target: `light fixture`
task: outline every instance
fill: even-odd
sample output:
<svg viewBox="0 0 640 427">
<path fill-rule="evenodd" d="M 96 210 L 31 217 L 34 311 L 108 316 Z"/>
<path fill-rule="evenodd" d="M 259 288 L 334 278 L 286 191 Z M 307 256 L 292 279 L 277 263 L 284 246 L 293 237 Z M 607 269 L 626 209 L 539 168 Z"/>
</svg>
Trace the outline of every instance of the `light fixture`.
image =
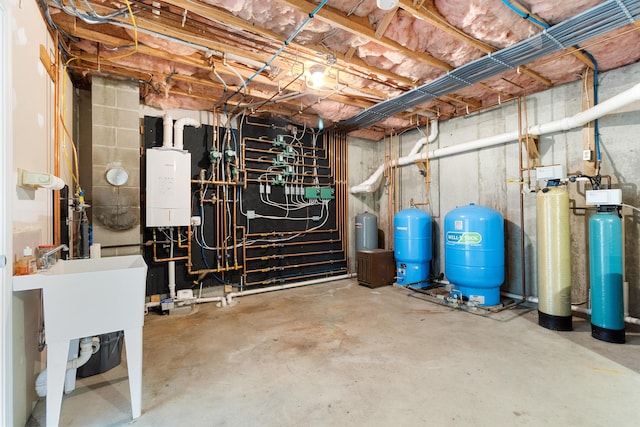
<svg viewBox="0 0 640 427">
<path fill-rule="evenodd" d="M 390 10 L 398 6 L 399 0 L 377 0 L 377 7 L 383 10 Z"/>
<path fill-rule="evenodd" d="M 325 66 L 317 64 L 311 67 L 310 70 L 311 86 L 317 88 L 322 87 L 324 82 L 324 76 Z"/>
</svg>

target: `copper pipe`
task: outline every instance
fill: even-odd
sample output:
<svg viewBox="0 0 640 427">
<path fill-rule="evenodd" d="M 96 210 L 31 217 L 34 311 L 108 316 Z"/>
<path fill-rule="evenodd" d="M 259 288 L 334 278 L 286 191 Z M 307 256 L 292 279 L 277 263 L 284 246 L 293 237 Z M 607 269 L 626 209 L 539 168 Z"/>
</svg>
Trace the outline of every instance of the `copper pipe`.
<svg viewBox="0 0 640 427">
<path fill-rule="evenodd" d="M 223 187 L 223 202 L 221 208 L 222 218 L 218 218 L 218 223 L 222 219 L 222 225 L 223 233 L 221 240 L 223 252 L 223 265 L 228 266 L 227 259 L 228 250 L 227 245 L 227 238 L 228 222 L 227 218 L 226 211 L 228 200 L 228 191 Z"/>
<path fill-rule="evenodd" d="M 156 233 L 156 229 L 154 227 L 153 232 L 153 242 L 154 240 L 153 249 L 153 258 L 154 262 L 166 262 L 180 260 L 187 260 L 190 258 L 187 256 L 178 257 L 162 258 L 158 258 L 157 255 Z"/>
<path fill-rule="evenodd" d="M 53 172 L 54 176 L 60 176 L 60 101 L 61 103 L 60 94 L 60 82 L 63 77 L 61 65 L 61 55 L 59 47 L 59 33 L 55 30 L 54 35 L 55 77 L 53 84 L 54 84 L 54 127 L 53 156 L 54 157 Z M 61 236 L 61 227 L 60 222 L 61 218 L 60 203 L 60 190 L 55 190 L 52 195 L 53 199 L 53 241 L 54 245 L 59 245 Z"/>
<path fill-rule="evenodd" d="M 260 173 L 265 174 L 276 174 L 279 172 L 272 170 L 252 168 L 246 168 L 247 173 L 248 172 Z M 328 179 L 334 176 L 330 174 L 327 175 L 323 174 L 305 173 L 304 175 L 298 173 L 298 176 L 307 177 L 311 177 L 326 178 Z M 255 182 L 259 182 L 259 180 L 255 178 L 251 178 L 250 181 Z M 291 165 L 294 166 L 302 166 L 300 165 Z M 319 167 L 318 167 L 318 169 L 324 169 Z M 304 166 L 309 166 L 308 164 Z M 201 181 L 196 181 L 199 182 Z"/>
<path fill-rule="evenodd" d="M 265 280 L 266 281 L 249 282 L 245 282 L 246 286 L 257 285 L 268 285 L 274 283 L 287 281 L 292 280 L 298 280 L 313 277 L 324 276 L 331 277 L 329 276 L 344 274 L 344 271 L 348 271 L 344 268 L 340 268 L 329 272 L 311 273 L 290 277 Z"/>
<path fill-rule="evenodd" d="M 225 181 L 209 180 L 191 179 L 190 183 L 194 184 L 209 185 L 242 185 L 242 183 L 237 181 Z"/>
<path fill-rule="evenodd" d="M 342 253 L 342 249 L 332 249 L 330 250 L 319 251 L 309 252 L 300 252 L 288 254 L 275 254 L 263 256 L 255 257 L 251 257 L 247 258 L 247 261 L 262 261 L 273 260 L 296 257 L 312 255 L 322 255 L 327 254 Z"/>
<path fill-rule="evenodd" d="M 221 243 L 221 234 L 222 234 L 220 230 L 221 226 L 221 221 L 219 220 L 220 212 L 220 204 L 216 202 L 214 212 L 215 214 L 214 219 L 215 223 L 216 239 L 215 237 L 216 243 L 216 263 L 219 267 L 221 258 L 222 260 Z M 216 199 L 220 201 L 220 187 L 216 185 Z"/>
<path fill-rule="evenodd" d="M 242 268 L 239 266 L 237 267 L 221 267 L 214 269 L 206 269 L 192 270 L 192 269 L 188 267 L 186 272 L 190 275 L 204 275 L 212 273 L 222 273 L 239 270 Z"/>
<path fill-rule="evenodd" d="M 261 245 L 254 245 L 247 247 L 247 250 L 267 249 L 272 248 L 291 246 L 297 246 L 318 244 L 335 243 L 340 243 L 340 238 L 336 239 L 330 239 L 311 241 L 296 242 L 280 243 L 273 243 Z"/>
<path fill-rule="evenodd" d="M 265 127 L 273 129 L 280 129 L 284 131 L 288 131 L 286 127 L 276 126 L 272 124 L 266 124 L 255 122 L 256 123 L 251 123 L 249 120 L 250 116 L 247 116 L 246 121 L 247 124 L 249 125 L 261 127 Z"/>
<path fill-rule="evenodd" d="M 519 179 L 520 185 L 519 198 L 520 220 L 520 237 L 521 267 L 522 297 L 525 301 L 527 297 L 526 290 L 526 261 L 525 252 L 524 207 L 524 201 L 523 188 L 524 184 L 523 179 L 523 145 L 525 141 L 522 136 L 522 99 L 518 97 L 518 123 L 519 145 L 518 143 L 519 151 Z M 525 118 L 526 116 L 526 97 L 524 98 L 525 112 Z M 528 130 L 528 126 L 524 128 Z"/>
<path fill-rule="evenodd" d="M 342 262 L 346 261 L 343 258 L 338 260 L 330 260 L 314 262 L 306 263 L 295 264 L 282 266 L 274 266 L 265 268 L 250 270 L 247 271 L 248 274 L 253 273 L 265 273 L 273 271 L 281 271 L 295 268 L 299 268 L 312 266 L 317 265 L 333 264 Z"/>
<path fill-rule="evenodd" d="M 350 218 L 349 203 L 349 194 L 348 187 L 349 189 L 348 171 L 348 167 L 344 173 L 343 195 L 345 207 L 344 212 L 345 218 Z M 348 151 L 348 141 L 346 133 L 342 133 L 342 138 L 344 142 L 344 158 L 347 159 L 345 164 L 349 165 L 348 158 L 349 160 Z M 349 258 L 346 255 L 346 251 L 348 251 L 350 241 L 348 229 L 344 236 L 345 244 L 344 246 L 345 250 L 345 258 Z"/>
<path fill-rule="evenodd" d="M 234 262 L 235 267 L 239 266 L 238 265 L 237 242 L 237 233 L 235 227 L 237 223 L 237 192 L 234 188 L 233 195 L 233 219 L 232 223 L 234 228 L 233 231 L 233 238 L 232 240 L 233 244 Z"/>
<path fill-rule="evenodd" d="M 399 169 L 398 165 L 399 151 L 399 137 L 394 131 L 390 136 L 390 140 L 392 141 L 393 155 L 392 159 L 393 181 L 393 212 L 394 216 L 398 209 L 398 186 L 399 178 L 398 180 Z"/>
<path fill-rule="evenodd" d="M 186 245 L 182 244 L 181 231 L 181 227 L 177 227 L 178 235 L 178 248 L 187 249 L 190 245 L 191 238 L 192 234 L 191 230 L 191 226 L 189 224 L 187 231 L 187 243 Z"/>
<path fill-rule="evenodd" d="M 246 247 L 247 249 L 246 240 L 246 227 L 244 226 L 236 225 L 236 227 L 234 228 L 241 230 L 242 234 L 242 266 L 238 267 L 241 268 L 243 272 L 242 275 L 242 282 L 246 283 L 247 277 L 246 268 L 247 270 L 246 261 Z M 242 289 L 242 284 L 241 282 L 241 287 Z"/>
<path fill-rule="evenodd" d="M 341 216 L 343 225 L 343 231 L 341 240 L 343 243 L 343 251 L 347 260 L 347 270 L 348 268 L 348 260 L 347 253 L 349 246 L 349 216 L 348 193 L 348 142 L 345 133 L 340 133 L 340 139 L 342 147 L 342 153 L 341 157 L 344 166 L 342 173 L 341 192 L 342 208 L 339 214 Z"/>
<path fill-rule="evenodd" d="M 280 237 L 284 235 L 300 234 L 305 233 L 303 234 L 322 233 L 334 233 L 338 231 L 336 227 L 335 229 L 319 230 L 295 231 L 285 231 L 279 232 L 275 231 L 264 233 L 248 233 L 247 236 L 250 237 Z"/>
<path fill-rule="evenodd" d="M 282 154 L 278 151 L 270 150 L 266 150 L 255 148 L 248 147 L 244 150 L 251 152 L 255 152 L 273 155 L 274 154 Z M 327 156 L 322 156 L 303 154 L 298 154 L 297 157 L 312 159 L 323 160 L 327 159 Z M 242 140 L 263 141 L 265 140 L 259 140 L 247 137 Z M 303 150 L 311 148 L 309 147 L 303 147 Z M 316 151 L 318 150 L 314 150 L 314 152 Z"/>
</svg>

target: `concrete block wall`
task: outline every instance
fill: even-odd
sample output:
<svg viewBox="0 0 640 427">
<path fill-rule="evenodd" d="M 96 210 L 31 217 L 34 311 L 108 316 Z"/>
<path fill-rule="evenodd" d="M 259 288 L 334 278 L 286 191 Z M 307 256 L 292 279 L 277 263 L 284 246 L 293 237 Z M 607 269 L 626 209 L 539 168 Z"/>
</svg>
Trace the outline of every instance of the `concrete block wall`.
<svg viewBox="0 0 640 427">
<path fill-rule="evenodd" d="M 137 244 L 141 243 L 140 212 L 140 148 L 139 89 L 137 84 L 102 78 L 94 77 L 92 83 L 91 99 L 92 107 L 92 149 L 91 156 L 92 162 L 91 187 L 93 242 L 106 246 Z M 107 183 L 106 172 L 112 167 L 122 167 L 128 174 L 128 180 L 123 186 L 117 187 Z M 139 254 L 141 250 L 137 247 L 122 247 L 101 250 L 103 256 Z"/>
<path fill-rule="evenodd" d="M 348 174 L 348 185 L 351 186 L 357 185 L 366 179 L 376 170 L 383 160 L 383 153 L 373 148 L 375 143 L 365 140 L 354 138 L 350 138 L 348 142 L 348 159 L 349 163 Z M 384 190 L 384 186 L 381 186 L 381 190 L 372 194 L 361 193 L 356 195 L 350 194 L 348 201 L 349 216 L 348 220 L 349 240 L 349 246 L 348 255 L 350 272 L 356 272 L 355 235 L 355 219 L 356 215 L 366 212 L 372 213 L 378 215 L 378 228 L 386 231 L 386 217 L 383 223 L 379 214 L 381 194 Z"/>
<path fill-rule="evenodd" d="M 505 219 L 506 247 L 506 279 L 502 289 L 520 294 L 522 287 L 521 273 L 524 267 L 528 295 L 537 295 L 536 234 L 536 193 L 524 193 L 524 265 L 521 260 L 520 187 L 517 182 L 519 174 L 518 145 L 515 141 L 493 147 L 431 160 L 431 183 L 429 187 L 430 205 L 423 208 L 433 215 L 435 225 L 434 236 L 436 247 L 434 273 L 444 272 L 443 232 L 444 216 L 457 206 L 475 203 L 490 207 L 502 213 Z M 602 174 L 611 176 L 613 188 L 622 188 L 624 203 L 640 207 L 638 152 L 637 136 L 640 132 L 640 123 L 637 118 L 640 110 L 640 101 L 600 120 L 600 132 L 602 144 Z M 429 149 L 446 147 L 518 130 L 517 104 L 513 101 L 492 109 L 441 123 L 439 136 Z M 527 98 L 528 125 L 546 123 L 574 115 L 582 110 L 582 94 L 581 81 L 553 88 Z M 540 161 L 542 165 L 562 164 L 569 173 L 588 172 L 588 164 L 583 163 L 582 154 L 585 144 L 582 127 L 540 137 Z M 585 303 L 588 298 L 588 221 L 592 211 L 576 210 L 570 216 L 572 264 L 572 299 L 574 303 Z M 623 211 L 623 222 L 625 243 L 625 280 L 630 283 L 630 316 L 640 317 L 640 215 L 626 207 Z M 600 101 L 604 101 L 640 82 L 640 63 L 600 74 Z M 416 166 L 411 165 L 401 168 L 399 209 L 408 207 L 410 199 L 423 200 L 425 193 L 425 183 Z M 372 206 L 379 206 L 378 213 L 383 222 L 388 221 L 385 194 L 381 192 L 357 198 L 364 198 Z M 577 183 L 568 186 L 572 206 L 584 206 L 584 195 L 588 185 Z M 421 135 L 416 131 L 401 135 L 400 156 L 407 154 Z M 371 150 L 381 152 L 383 148 L 382 141 L 369 145 Z M 349 158 L 351 164 L 355 169 L 354 159 Z"/>
</svg>

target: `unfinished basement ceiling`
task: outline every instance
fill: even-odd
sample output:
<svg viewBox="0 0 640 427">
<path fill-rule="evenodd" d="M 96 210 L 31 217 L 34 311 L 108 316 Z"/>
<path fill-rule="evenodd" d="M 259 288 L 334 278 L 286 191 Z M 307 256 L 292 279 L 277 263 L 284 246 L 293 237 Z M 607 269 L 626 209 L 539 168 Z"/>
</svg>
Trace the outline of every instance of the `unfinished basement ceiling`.
<svg viewBox="0 0 640 427">
<path fill-rule="evenodd" d="M 323 118 L 324 127 L 344 123 L 378 105 L 444 77 L 460 67 L 542 33 L 545 27 L 559 24 L 594 7 L 608 3 L 626 13 L 628 21 L 581 44 L 542 57 L 416 105 L 395 107 L 391 116 L 350 127 L 350 135 L 376 140 L 387 134 L 423 124 L 431 117 L 447 120 L 581 78 L 587 67 L 594 67 L 589 55 L 596 59 L 599 73 L 640 60 L 640 26 L 623 3 L 640 3 L 590 0 L 529 0 L 401 0 L 390 11 L 379 8 L 375 0 L 330 0 L 326 2 L 295 0 L 123 0 L 38 0 L 50 25 L 58 29 L 66 63 L 76 86 L 87 86 L 93 74 L 140 81 L 142 103 L 162 109 L 177 108 L 280 117 L 301 125 L 318 126 L 318 119 Z M 324 72 L 322 86 L 314 87 L 310 73 L 318 68 Z"/>
</svg>

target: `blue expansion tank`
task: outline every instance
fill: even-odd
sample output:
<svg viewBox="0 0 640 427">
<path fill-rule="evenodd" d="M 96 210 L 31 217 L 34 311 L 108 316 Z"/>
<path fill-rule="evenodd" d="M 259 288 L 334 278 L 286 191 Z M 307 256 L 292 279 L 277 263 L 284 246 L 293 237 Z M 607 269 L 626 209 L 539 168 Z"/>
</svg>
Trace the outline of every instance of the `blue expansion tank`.
<svg viewBox="0 0 640 427">
<path fill-rule="evenodd" d="M 397 213 L 394 217 L 394 252 L 397 268 L 397 283 L 404 286 L 409 285 L 418 288 L 426 287 L 430 272 L 430 263 L 432 256 L 432 217 L 424 211 L 415 207 L 411 207 Z"/>
<path fill-rule="evenodd" d="M 451 210 L 445 217 L 445 274 L 448 279 L 469 301 L 480 306 L 493 306 L 500 304 L 500 287 L 504 281 L 505 274 L 504 257 L 504 223 L 502 214 L 490 208 L 471 204 Z"/>
</svg>

